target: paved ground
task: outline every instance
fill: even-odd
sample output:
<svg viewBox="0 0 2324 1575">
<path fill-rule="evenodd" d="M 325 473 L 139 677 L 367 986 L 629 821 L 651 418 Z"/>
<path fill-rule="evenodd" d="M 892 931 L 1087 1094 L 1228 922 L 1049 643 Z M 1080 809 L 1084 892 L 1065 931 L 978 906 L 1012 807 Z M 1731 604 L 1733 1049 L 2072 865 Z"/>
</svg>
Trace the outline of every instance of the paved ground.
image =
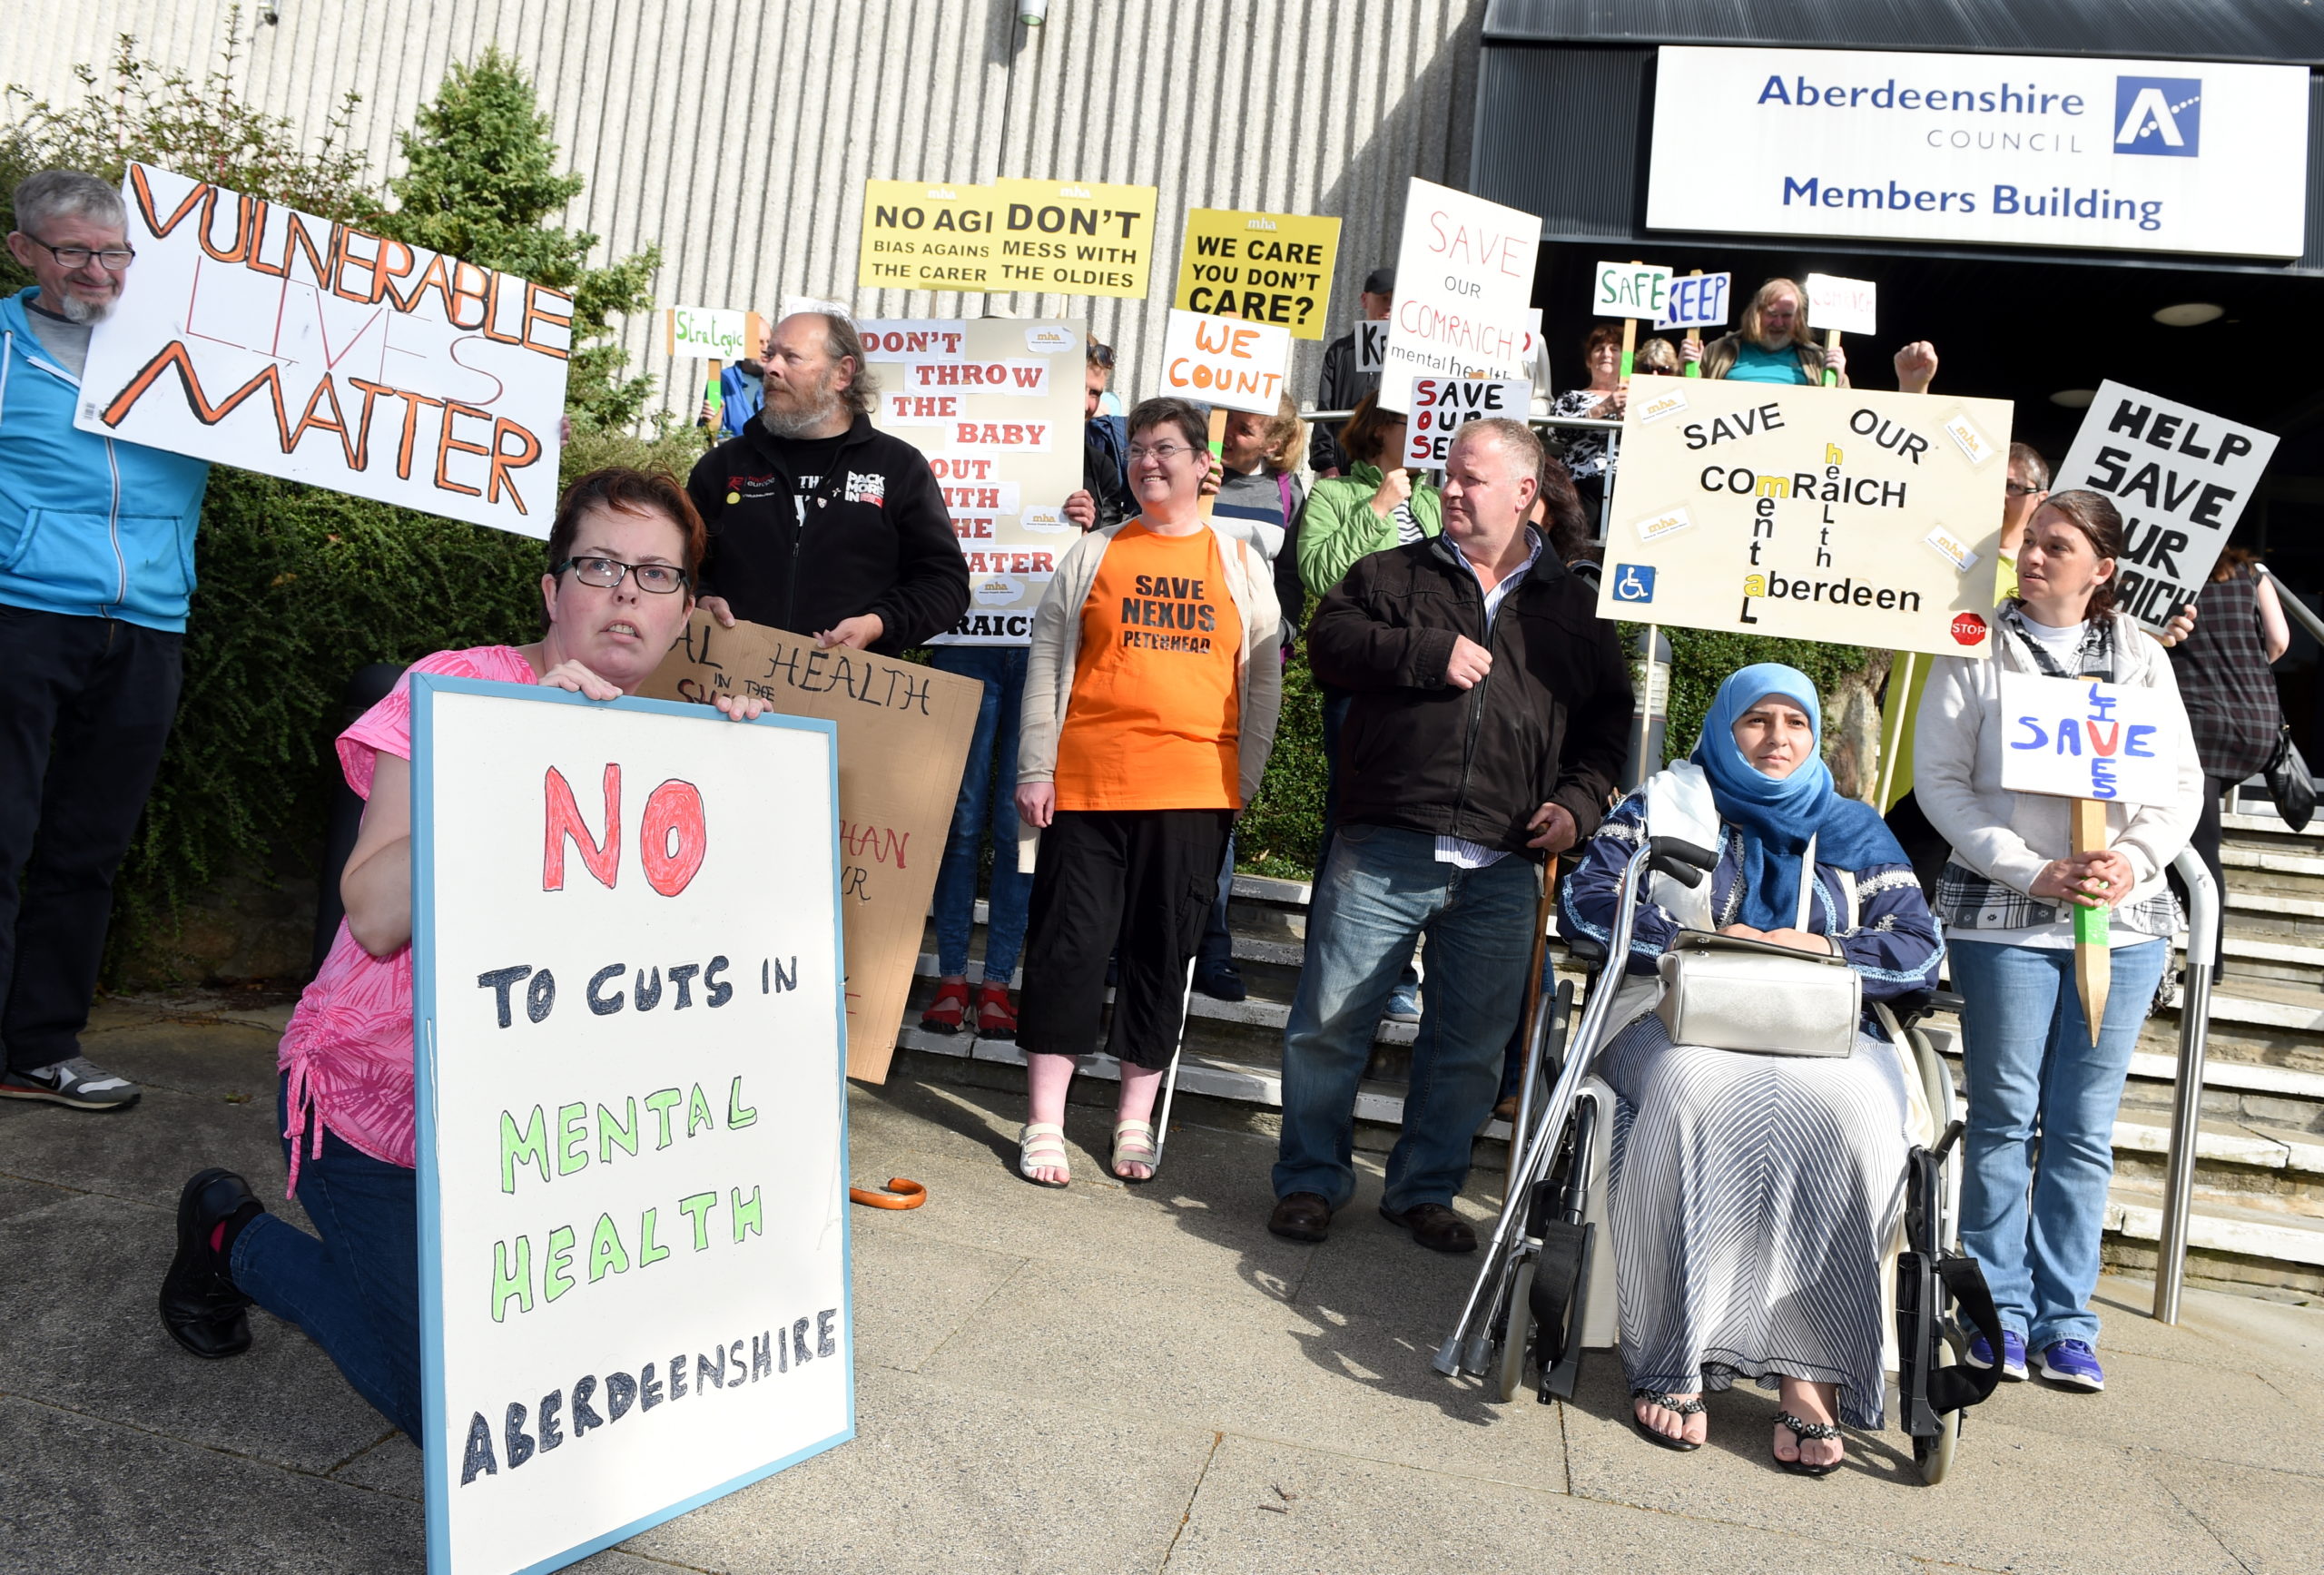
<svg viewBox="0 0 2324 1575">
<path fill-rule="evenodd" d="M 2241 1571 L 2324 1570 L 2324 1311 L 2194 1293 L 2179 1329 L 2146 1320 L 2144 1285 L 2106 1283 L 2109 1394 L 2091 1399 L 2014 1385 L 1973 1416 L 1961 1466 L 1943 1488 L 1918 1487 L 1898 1434 L 1850 1438 L 1850 1468 L 1821 1482 L 1785 1476 L 1765 1462 L 1769 1399 L 1740 1391 L 1714 1403 L 1711 1448 L 1688 1457 L 1649 1449 L 1626 1430 L 1615 1363 L 1596 1362 L 1574 1405 L 1494 1407 L 1431 1373 L 1426 1358 L 1456 1311 L 1469 1265 L 1423 1254 L 1374 1216 L 1376 1175 L 1328 1245 L 1305 1249 L 1265 1235 L 1267 1144 L 1250 1136 L 1181 1127 L 1161 1182 L 1135 1191 L 1105 1182 L 1098 1157 L 1077 1146 L 1073 1189 L 1045 1193 L 1009 1176 L 1016 1101 L 977 1090 L 904 1084 L 855 1093 L 852 1141 L 859 1180 L 907 1174 L 931 1189 L 919 1212 L 854 1211 L 861 1438 L 582 1565 L 590 1571 L 1269 1571 L 1817 1570 Z M 148 1085 L 139 1110 L 106 1118 L 13 1102 L 0 1107 L 0 1571 L 414 1572 L 422 1567 L 419 1461 L 296 1332 L 254 1312 L 255 1350 L 215 1366 L 182 1356 L 153 1315 L 176 1185 L 202 1163 L 231 1163 L 279 1188 L 271 1107 L 272 1013 L 196 1024 L 114 1005 L 91 1053 Z M 1102 1113 L 1076 1110 L 1070 1137 L 1102 1144 Z"/>
</svg>

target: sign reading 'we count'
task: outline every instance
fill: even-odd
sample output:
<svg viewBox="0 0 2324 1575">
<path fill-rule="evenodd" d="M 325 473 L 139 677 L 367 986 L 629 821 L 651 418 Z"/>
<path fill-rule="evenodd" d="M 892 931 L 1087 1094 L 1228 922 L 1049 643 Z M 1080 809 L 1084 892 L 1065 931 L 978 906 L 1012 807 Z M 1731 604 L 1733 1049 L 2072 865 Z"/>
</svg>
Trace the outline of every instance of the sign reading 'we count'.
<svg viewBox="0 0 2324 1575">
<path fill-rule="evenodd" d="M 1654 229 L 2290 257 L 2301 254 L 2305 234 L 2309 77 L 2306 66 L 1818 50 L 1669 46 L 1659 49 L 1646 222 Z"/>
</svg>

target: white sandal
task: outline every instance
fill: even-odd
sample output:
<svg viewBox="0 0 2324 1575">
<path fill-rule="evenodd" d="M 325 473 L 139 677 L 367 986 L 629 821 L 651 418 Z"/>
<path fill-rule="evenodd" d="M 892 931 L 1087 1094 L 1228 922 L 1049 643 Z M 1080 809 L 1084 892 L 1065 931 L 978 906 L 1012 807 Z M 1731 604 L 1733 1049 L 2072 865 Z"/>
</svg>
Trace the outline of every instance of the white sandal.
<svg viewBox="0 0 2324 1575">
<path fill-rule="evenodd" d="M 1069 1181 L 1042 1181 L 1031 1173 L 1038 1168 L 1068 1169 L 1068 1161 L 1061 1126 L 1049 1123 L 1029 1123 L 1020 1130 L 1019 1168 L 1021 1176 L 1038 1186 L 1052 1188 L 1065 1188 Z"/>
<path fill-rule="evenodd" d="M 1142 1120 L 1126 1119 L 1116 1122 L 1110 1169 L 1116 1179 L 1129 1185 L 1139 1185 L 1152 1180 L 1158 1172 L 1158 1151 L 1154 1140 L 1155 1129 L 1151 1123 Z M 1146 1166 L 1149 1173 L 1144 1176 L 1124 1176 L 1118 1167 L 1127 1163 Z"/>
</svg>

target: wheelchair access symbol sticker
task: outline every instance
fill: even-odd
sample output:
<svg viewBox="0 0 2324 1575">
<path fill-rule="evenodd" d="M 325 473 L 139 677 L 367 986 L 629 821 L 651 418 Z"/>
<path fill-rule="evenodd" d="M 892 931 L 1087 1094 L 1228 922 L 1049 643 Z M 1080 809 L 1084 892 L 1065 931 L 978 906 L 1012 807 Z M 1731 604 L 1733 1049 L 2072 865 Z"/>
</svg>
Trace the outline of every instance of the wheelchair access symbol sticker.
<svg viewBox="0 0 2324 1575">
<path fill-rule="evenodd" d="M 1649 604 L 1653 599 L 1657 570 L 1654 566 L 1619 565 L 1615 570 L 1613 598 L 1617 603 Z"/>
</svg>

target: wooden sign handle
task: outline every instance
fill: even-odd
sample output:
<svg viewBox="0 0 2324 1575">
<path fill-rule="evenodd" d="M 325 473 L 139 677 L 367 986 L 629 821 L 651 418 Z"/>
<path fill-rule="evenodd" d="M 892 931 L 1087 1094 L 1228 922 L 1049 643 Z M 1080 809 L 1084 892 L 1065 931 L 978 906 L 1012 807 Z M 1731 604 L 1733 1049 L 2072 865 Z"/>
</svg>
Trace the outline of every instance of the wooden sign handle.
<svg viewBox="0 0 2324 1575">
<path fill-rule="evenodd" d="M 1222 407 L 1213 405 L 1209 418 L 1208 437 L 1208 451 L 1210 455 L 1221 458 L 1223 467 L 1223 448 L 1228 412 Z M 1216 499 L 1216 492 L 1201 496 L 1198 504 L 1198 516 L 1206 523 L 1212 517 Z M 1220 479 L 1223 487 L 1223 472 Z"/>
<path fill-rule="evenodd" d="M 1702 341 L 1699 328 L 1689 327 L 1685 337 L 1687 344 L 1696 348 L 1699 356 Z M 1701 374 L 1699 359 L 1688 362 L 1685 366 L 1683 375 L 1689 378 L 1699 378 Z M 1689 277 L 1693 278 L 1701 277 L 1702 271 L 1699 268 L 1690 271 Z"/>
<path fill-rule="evenodd" d="M 2093 908 L 2073 903 L 2075 983 L 2092 1044 L 2096 1045 L 2104 1017 L 2111 986 L 2111 957 L 2110 947 L 2112 908 L 2102 906 Z M 2073 852 L 2080 854 L 2103 850 L 2109 845 L 2105 802 L 2093 799 L 2074 799 L 2070 805 Z"/>
<path fill-rule="evenodd" d="M 1825 347 L 1827 358 L 1831 352 L 1839 347 L 1841 340 L 1841 331 L 1836 329 L 1827 331 Z M 1827 364 L 1822 376 L 1822 385 L 1826 387 L 1837 386 L 1839 375 Z"/>
<path fill-rule="evenodd" d="M 1620 380 L 1626 384 L 1633 375 L 1637 324 L 1636 318 L 1627 317 L 1623 320 L 1623 332 L 1620 368 Z M 1633 259 L 1630 265 L 1634 270 L 1642 265 L 1640 260 Z"/>
<path fill-rule="evenodd" d="M 675 308 L 665 308 L 663 314 L 664 324 L 665 355 L 675 359 Z"/>
</svg>

